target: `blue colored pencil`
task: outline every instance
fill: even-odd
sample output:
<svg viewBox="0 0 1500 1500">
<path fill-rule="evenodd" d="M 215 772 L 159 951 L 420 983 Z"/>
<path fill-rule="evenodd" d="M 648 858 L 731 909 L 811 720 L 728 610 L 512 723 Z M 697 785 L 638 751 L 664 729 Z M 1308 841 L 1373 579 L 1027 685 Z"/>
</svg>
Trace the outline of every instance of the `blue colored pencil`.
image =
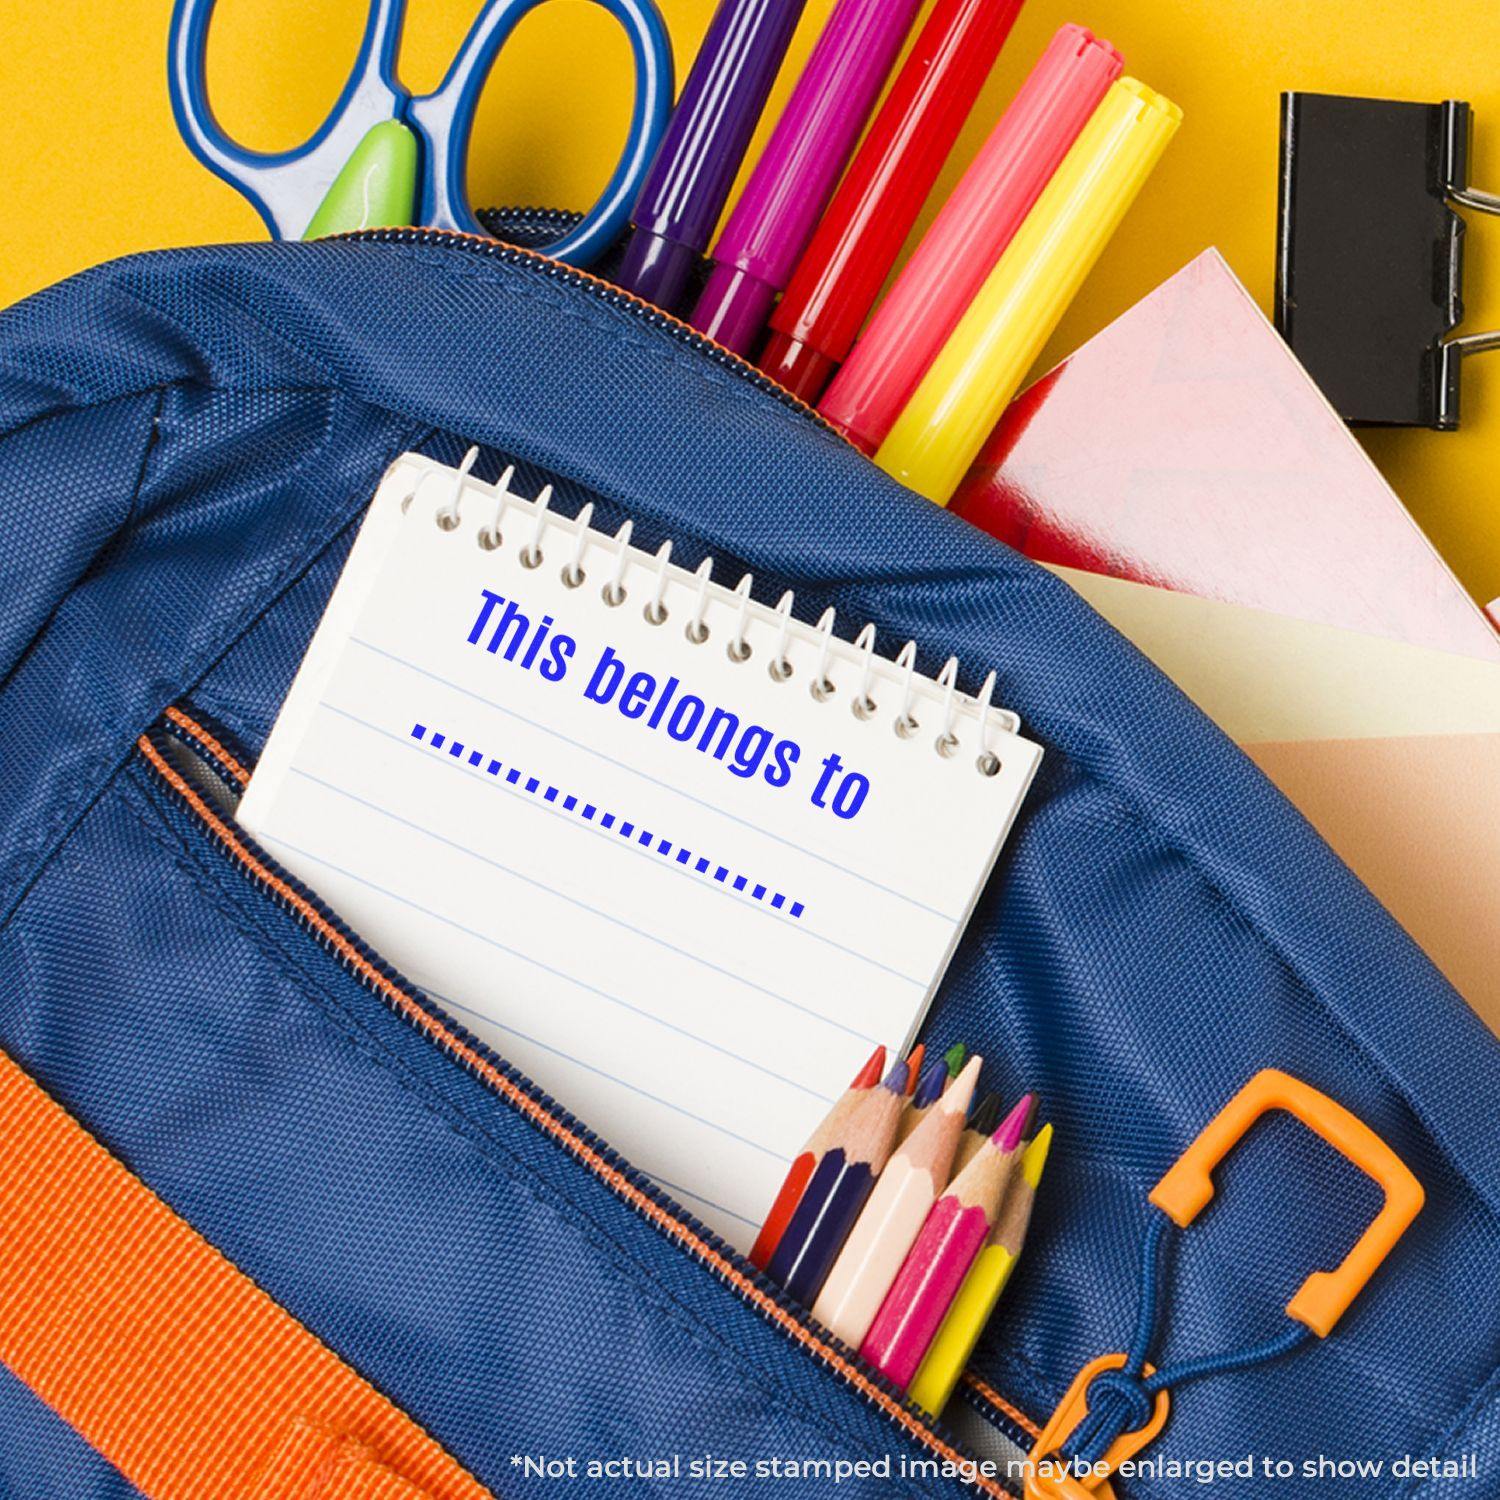
<svg viewBox="0 0 1500 1500">
<path fill-rule="evenodd" d="M 945 1058 L 939 1057 L 927 1063 L 923 1069 L 916 1087 L 908 1099 L 897 1129 L 895 1147 L 899 1147 L 915 1131 L 932 1107 L 942 1095 L 950 1077 Z"/>
<path fill-rule="evenodd" d="M 804 1306 L 811 1307 L 892 1150 L 905 1103 L 907 1063 L 897 1062 L 878 1089 L 872 1090 L 846 1122 L 841 1138 L 824 1153 L 773 1255 L 767 1274 Z"/>
</svg>

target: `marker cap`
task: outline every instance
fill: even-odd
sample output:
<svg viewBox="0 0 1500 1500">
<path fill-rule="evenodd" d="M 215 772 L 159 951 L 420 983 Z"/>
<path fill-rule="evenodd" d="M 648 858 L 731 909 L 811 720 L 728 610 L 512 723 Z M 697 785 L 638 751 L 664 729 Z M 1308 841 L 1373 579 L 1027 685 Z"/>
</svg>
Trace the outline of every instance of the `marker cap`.
<svg viewBox="0 0 1500 1500">
<path fill-rule="evenodd" d="M 900 482 L 940 504 L 946 504 L 1178 128 L 1183 113 L 1175 104 L 1134 78 L 1121 78 L 1111 86 L 899 415 L 877 453 L 876 462 Z"/>
<path fill-rule="evenodd" d="M 638 226 L 633 232 L 624 253 L 618 278 L 619 284 L 667 311 L 674 311 L 683 302 L 696 263 L 701 251 L 689 245 Z"/>
<path fill-rule="evenodd" d="M 1071 22 L 1058 30 L 875 312 L 820 402 L 822 414 L 867 454 L 875 452 L 1102 98 L 1124 67 L 1118 49 Z"/>
<path fill-rule="evenodd" d="M 720 263 L 715 265 L 703 292 L 691 316 L 692 325 L 706 336 L 733 352 L 746 355 L 764 324 L 776 294 L 775 288 L 751 273 L 734 266 Z"/>
<path fill-rule="evenodd" d="M 759 360 L 760 368 L 793 394 L 809 403 L 814 402 L 836 369 L 836 362 L 818 349 L 773 328 Z"/>
</svg>

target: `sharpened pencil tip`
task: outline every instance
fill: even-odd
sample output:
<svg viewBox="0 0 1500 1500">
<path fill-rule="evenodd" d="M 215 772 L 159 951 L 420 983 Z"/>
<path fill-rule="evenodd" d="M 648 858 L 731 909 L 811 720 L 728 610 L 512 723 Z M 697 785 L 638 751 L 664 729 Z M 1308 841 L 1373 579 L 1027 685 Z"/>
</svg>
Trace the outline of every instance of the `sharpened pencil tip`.
<svg viewBox="0 0 1500 1500">
<path fill-rule="evenodd" d="M 1026 1148 L 1020 1161 L 1020 1170 L 1024 1179 L 1033 1190 L 1037 1187 L 1042 1176 L 1053 1135 L 1053 1125 L 1049 1122 L 1042 1127 Z"/>
<path fill-rule="evenodd" d="M 1020 1143 L 1021 1137 L 1033 1097 L 1029 1094 L 1023 1096 L 1012 1109 L 995 1132 L 992 1138 L 999 1150 L 1007 1152 L 1014 1151 Z"/>
<path fill-rule="evenodd" d="M 882 1044 L 877 1046 L 865 1064 L 850 1084 L 850 1089 L 872 1089 L 879 1081 L 885 1069 L 886 1047 Z"/>
<path fill-rule="evenodd" d="M 957 1041 L 944 1055 L 943 1059 L 950 1078 L 956 1078 L 963 1068 L 968 1054 L 965 1044 Z"/>
<path fill-rule="evenodd" d="M 919 1042 L 913 1049 L 906 1060 L 908 1072 L 907 1078 L 906 1092 L 909 1096 L 913 1092 L 922 1069 L 926 1051 L 925 1044 Z"/>
<path fill-rule="evenodd" d="M 1001 1098 L 998 1092 L 991 1090 L 982 1097 L 973 1112 L 968 1123 L 968 1128 L 978 1134 L 987 1137 L 993 1134 L 1000 1119 Z"/>
<path fill-rule="evenodd" d="M 970 1058 L 944 1093 L 939 1107 L 950 1115 L 966 1113 L 971 1102 L 983 1060 L 977 1055 Z"/>
<path fill-rule="evenodd" d="M 948 1079 L 947 1067 L 943 1059 L 939 1058 L 929 1063 L 924 1069 L 912 1097 L 912 1107 L 925 1109 L 935 1103 L 942 1094 Z"/>
<path fill-rule="evenodd" d="M 888 1091 L 899 1096 L 906 1093 L 908 1080 L 909 1066 L 907 1061 L 902 1060 L 897 1062 L 891 1069 L 881 1086 Z"/>
</svg>

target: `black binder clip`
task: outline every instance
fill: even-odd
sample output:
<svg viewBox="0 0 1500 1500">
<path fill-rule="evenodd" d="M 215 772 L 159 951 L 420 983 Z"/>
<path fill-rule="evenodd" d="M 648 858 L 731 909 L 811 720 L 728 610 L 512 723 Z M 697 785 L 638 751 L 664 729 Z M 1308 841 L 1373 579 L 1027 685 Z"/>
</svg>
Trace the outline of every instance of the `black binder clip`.
<svg viewBox="0 0 1500 1500">
<path fill-rule="evenodd" d="M 1468 181 L 1472 121 L 1470 105 L 1460 101 L 1426 104 L 1294 92 L 1283 94 L 1276 299 L 1276 326 L 1340 414 L 1351 424 L 1455 429 L 1459 424 L 1460 377 L 1464 356 L 1500 347 L 1500 331 L 1450 336 L 1462 319 L 1464 221 L 1456 208 L 1500 215 L 1500 196 L 1473 190 Z"/>
</svg>

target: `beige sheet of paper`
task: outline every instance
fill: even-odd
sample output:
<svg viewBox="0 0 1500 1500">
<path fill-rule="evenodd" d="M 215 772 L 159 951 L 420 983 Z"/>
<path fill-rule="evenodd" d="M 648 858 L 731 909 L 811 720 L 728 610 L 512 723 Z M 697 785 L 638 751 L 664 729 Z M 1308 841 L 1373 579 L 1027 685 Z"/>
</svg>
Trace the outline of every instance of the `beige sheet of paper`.
<svg viewBox="0 0 1500 1500">
<path fill-rule="evenodd" d="M 1053 570 L 1149 657 L 1238 743 L 1372 736 L 1500 733 L 1500 665 L 1262 611 L 1055 566 Z"/>
<path fill-rule="evenodd" d="M 1500 1035 L 1500 723 L 1500 667 L 1348 631 L 1063 568 L 1053 569 L 1149 657 L 1248 752 L 1420 945 L 1487 1023 Z"/>
</svg>

